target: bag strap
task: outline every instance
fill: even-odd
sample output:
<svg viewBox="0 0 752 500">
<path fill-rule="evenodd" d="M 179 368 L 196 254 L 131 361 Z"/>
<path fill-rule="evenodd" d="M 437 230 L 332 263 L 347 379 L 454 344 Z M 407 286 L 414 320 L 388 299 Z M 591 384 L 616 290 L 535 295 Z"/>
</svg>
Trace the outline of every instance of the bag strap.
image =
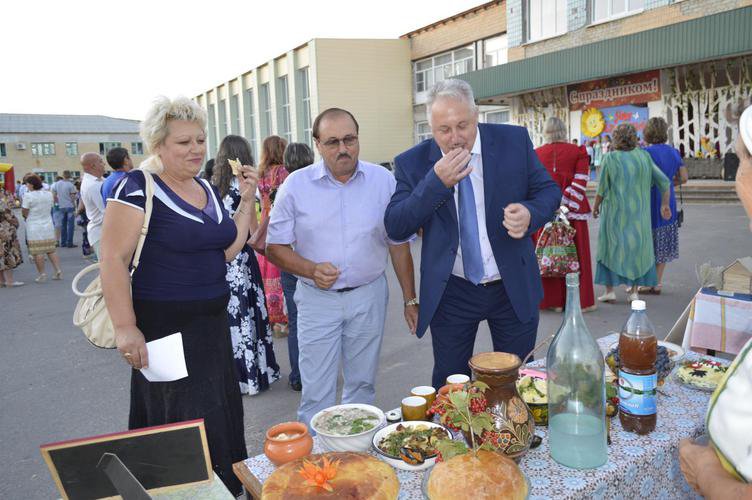
<svg viewBox="0 0 752 500">
<path fill-rule="evenodd" d="M 151 173 L 145 170 L 143 170 L 145 181 L 145 193 L 146 197 L 144 210 L 145 214 L 140 236 L 133 257 L 130 274 L 132 275 L 135 271 L 139 264 L 142 250 L 145 242 L 152 213 L 153 205 L 154 181 Z"/>
</svg>

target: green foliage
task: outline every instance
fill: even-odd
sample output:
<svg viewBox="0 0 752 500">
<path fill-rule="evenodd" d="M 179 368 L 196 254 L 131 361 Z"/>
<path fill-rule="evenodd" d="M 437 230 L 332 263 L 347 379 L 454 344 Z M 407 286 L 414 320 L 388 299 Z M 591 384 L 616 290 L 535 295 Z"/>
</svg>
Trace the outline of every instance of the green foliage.
<svg viewBox="0 0 752 500">
<path fill-rule="evenodd" d="M 461 441 L 457 441 L 449 439 L 439 440 L 436 446 L 437 450 L 441 453 L 442 460 L 446 461 L 456 456 L 464 454 L 469 451 L 466 444 Z"/>
</svg>

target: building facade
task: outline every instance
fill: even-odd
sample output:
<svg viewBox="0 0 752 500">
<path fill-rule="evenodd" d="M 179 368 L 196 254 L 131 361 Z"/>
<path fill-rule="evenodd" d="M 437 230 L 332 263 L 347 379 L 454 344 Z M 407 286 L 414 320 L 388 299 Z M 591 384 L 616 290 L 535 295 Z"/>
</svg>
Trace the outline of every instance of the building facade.
<svg viewBox="0 0 752 500">
<path fill-rule="evenodd" d="M 752 0 L 508 0 L 506 5 L 508 64 L 468 73 L 461 76 L 472 84 L 480 103 L 509 102 L 512 121 L 528 128 L 536 145 L 543 143 L 542 129 L 547 116 L 558 116 L 568 124 L 570 136 L 582 142 L 596 141 L 608 135 L 618 123 L 631 122 L 641 132 L 650 116 L 663 116 L 670 125 L 669 141 L 688 158 L 719 158 L 732 151 L 736 130 L 729 117 L 751 101 L 752 89 Z"/>
<path fill-rule="evenodd" d="M 507 15 L 505 1 L 491 1 L 406 34 L 400 37 L 409 41 L 413 83 L 412 87 L 414 142 L 417 143 L 431 137 L 426 108 L 427 91 L 438 81 L 478 70 L 505 64 L 508 60 Z M 505 99 L 492 103 L 485 103 L 480 106 L 480 122 L 505 123 L 510 121 L 509 101 Z"/>
<path fill-rule="evenodd" d="M 26 174 L 32 172 L 41 176 L 45 182 L 50 183 L 65 170 L 69 170 L 76 177 L 81 174 L 80 157 L 85 152 L 96 152 L 105 155 L 112 147 L 126 147 L 136 165 L 144 159 L 145 148 L 139 135 L 139 121 L 92 115 L 1 114 L 0 115 L 0 163 L 12 164 L 16 180 L 20 180 Z"/>
<path fill-rule="evenodd" d="M 305 142 L 315 150 L 312 134 L 312 122 L 319 112 L 331 107 L 339 107 L 351 111 L 360 124 L 360 158 L 377 163 L 390 162 L 394 156 L 410 146 L 412 137 L 411 84 L 409 44 L 406 40 L 314 39 L 199 95 L 194 98 L 208 112 L 208 157 L 215 157 L 220 140 L 228 134 L 243 135 L 252 145 L 254 157 L 258 163 L 263 138 L 276 134 L 291 142 Z"/>
</svg>

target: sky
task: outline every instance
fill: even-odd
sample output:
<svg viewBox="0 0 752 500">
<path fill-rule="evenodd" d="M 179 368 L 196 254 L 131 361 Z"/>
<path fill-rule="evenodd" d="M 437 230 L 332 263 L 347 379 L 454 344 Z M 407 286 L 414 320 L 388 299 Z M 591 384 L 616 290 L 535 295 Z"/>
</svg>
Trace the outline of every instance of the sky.
<svg viewBox="0 0 752 500">
<path fill-rule="evenodd" d="M 146 0 L 115 1 L 111 0 L 4 0 L 0 21 L 4 62 L 0 83 L 0 113 L 97 114 L 122 118 L 141 119 L 154 98 L 159 95 L 191 97 L 232 78 L 314 38 L 394 38 L 486 2 L 482 0 L 325 0 L 311 1 L 279 0 L 259 1 L 208 0 L 204 1 Z M 347 60 L 342 60 L 343 77 L 347 75 Z"/>
</svg>

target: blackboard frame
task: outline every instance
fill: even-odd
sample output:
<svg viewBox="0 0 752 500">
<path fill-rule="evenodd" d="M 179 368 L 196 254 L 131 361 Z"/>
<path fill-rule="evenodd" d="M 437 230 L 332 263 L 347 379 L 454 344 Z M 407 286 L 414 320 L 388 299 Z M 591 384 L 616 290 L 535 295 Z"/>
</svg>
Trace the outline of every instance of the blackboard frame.
<svg viewBox="0 0 752 500">
<path fill-rule="evenodd" d="M 61 471 L 57 468 L 70 466 L 61 457 L 70 456 L 71 452 L 86 452 L 90 454 L 95 450 L 100 456 L 106 452 L 117 454 L 126 447 L 130 450 L 138 449 L 139 444 L 146 445 L 153 442 L 156 437 L 176 438 L 178 434 L 167 435 L 166 433 L 183 433 L 193 431 L 199 433 L 191 437 L 200 439 L 201 449 L 201 458 L 194 454 L 194 460 L 202 459 L 203 464 L 195 466 L 189 474 L 191 478 L 186 482 L 160 485 L 159 481 L 146 489 L 151 493 L 159 493 L 171 491 L 189 486 L 210 483 L 214 478 L 204 423 L 203 419 L 194 420 L 90 437 L 82 438 L 47 444 L 40 446 L 40 451 L 56 485 L 63 499 L 67 500 L 84 497 L 77 496 L 71 497 L 69 492 L 61 478 Z M 105 496 L 99 498 L 119 498 L 116 494 L 112 496 Z M 193 441 L 193 449 L 198 449 L 197 442 Z M 138 471 L 132 470 L 135 476 Z M 95 468 L 96 463 L 90 465 Z"/>
</svg>

